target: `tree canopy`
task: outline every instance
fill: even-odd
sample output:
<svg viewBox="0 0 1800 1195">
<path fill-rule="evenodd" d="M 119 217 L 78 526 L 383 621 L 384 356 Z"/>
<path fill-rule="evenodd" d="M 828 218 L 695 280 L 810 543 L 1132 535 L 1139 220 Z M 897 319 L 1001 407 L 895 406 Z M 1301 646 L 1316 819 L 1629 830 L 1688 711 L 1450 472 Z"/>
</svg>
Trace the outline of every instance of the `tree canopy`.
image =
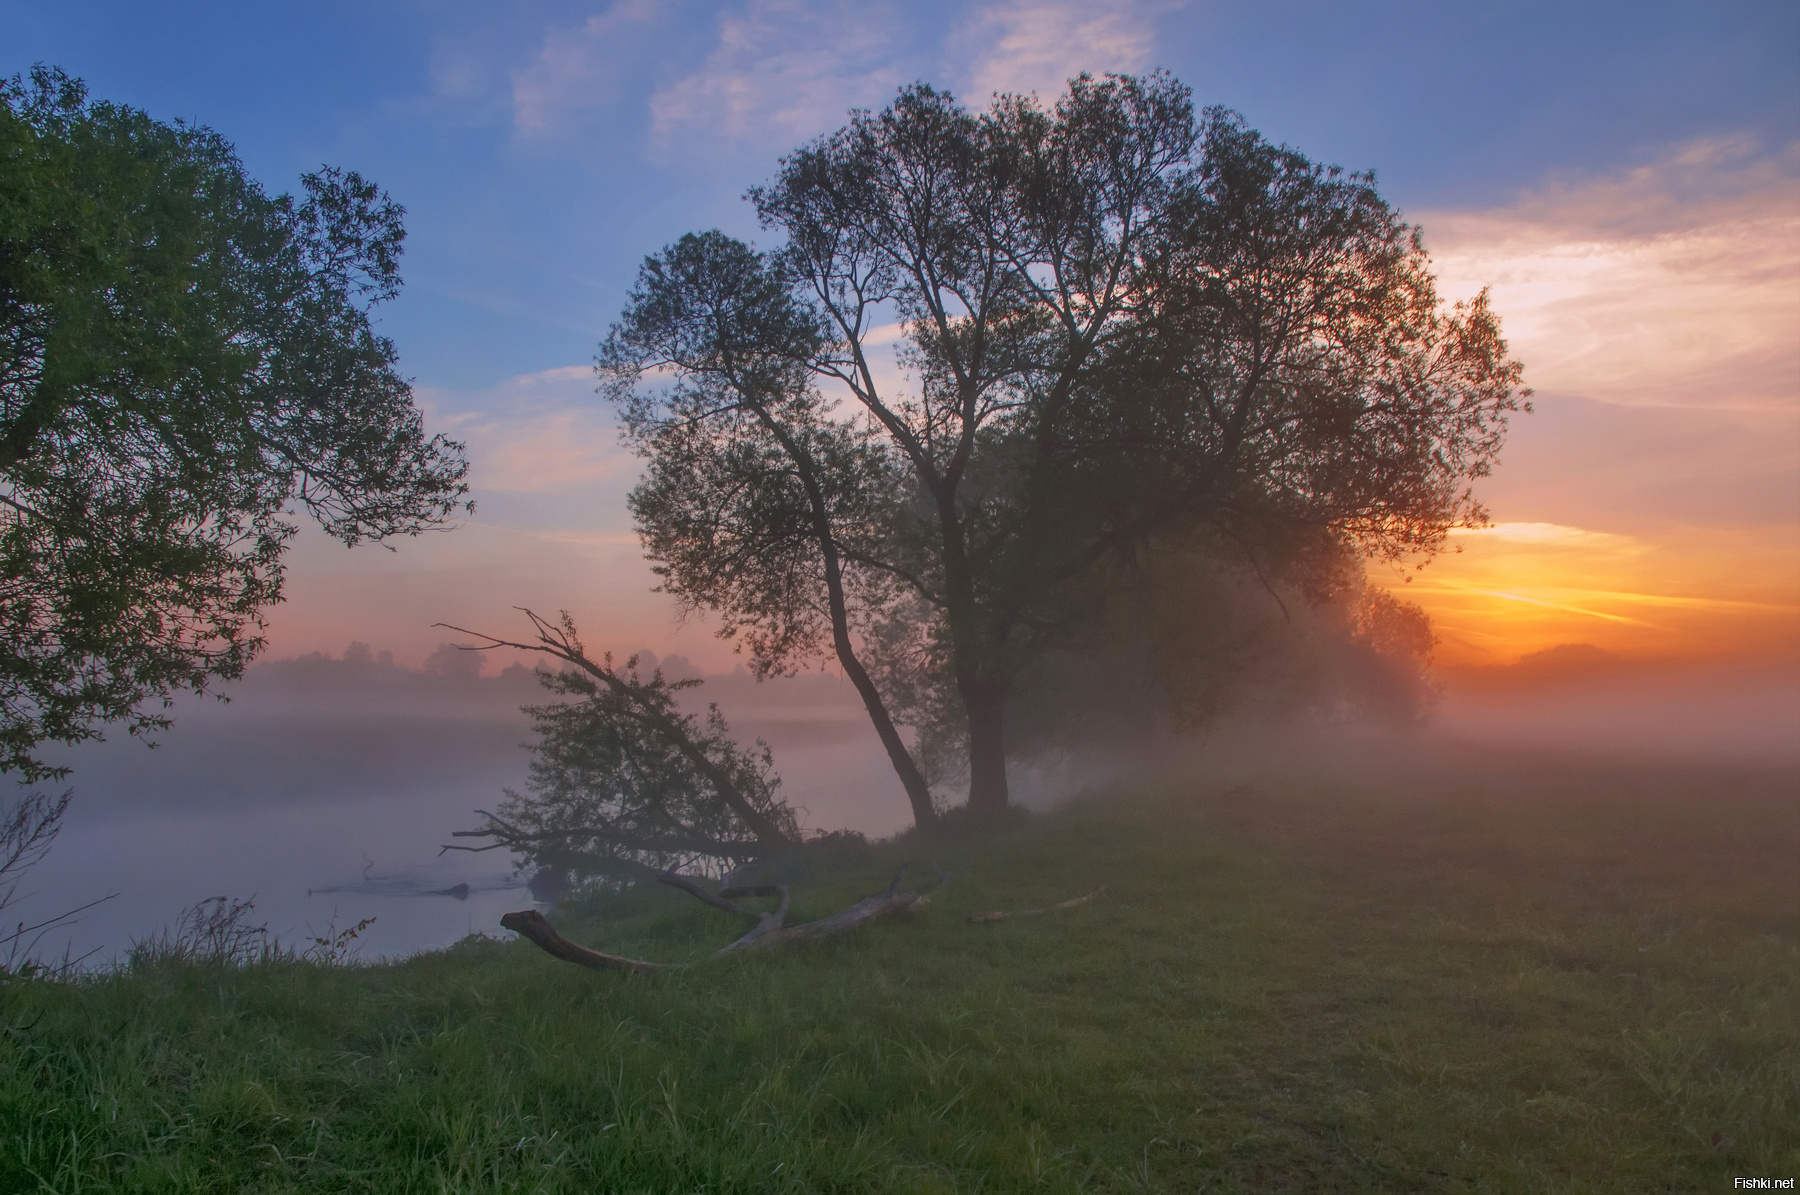
<svg viewBox="0 0 1800 1195">
<path fill-rule="evenodd" d="M 1345 551 L 1394 561 L 1430 556 L 1453 526 L 1483 520 L 1469 483 L 1487 473 L 1524 394 L 1485 296 L 1448 308 L 1440 300 L 1417 232 L 1378 196 L 1372 177 L 1322 166 L 1263 138 L 1225 108 L 1194 112 L 1187 88 L 1166 76 L 1077 78 L 1054 106 L 1004 95 L 978 115 L 924 84 L 793 153 L 750 198 L 778 246 L 762 253 L 716 232 L 687 237 L 648 260 L 599 365 L 650 468 L 632 505 L 667 588 L 689 605 L 721 610 L 764 669 L 786 668 L 808 651 L 895 661 L 864 696 L 880 726 L 912 672 L 953 695 L 966 736 L 971 808 L 989 813 L 1007 804 L 1005 712 L 1020 676 L 1075 628 L 1092 623 L 1110 585 L 1148 551 L 1175 538 L 1260 568 L 1341 559 Z"/>
<path fill-rule="evenodd" d="M 327 168 L 303 177 L 301 196 L 267 195 L 217 133 L 89 98 L 80 82 L 43 67 L 0 86 L 0 772 L 53 775 L 36 751 L 44 741 L 76 742 L 121 719 L 135 732 L 166 723 L 153 701 L 239 675 L 261 645 L 262 612 L 282 596 L 282 552 L 300 507 L 346 545 L 444 526 L 466 502 L 462 445 L 425 432 L 390 341 L 374 332 L 369 309 L 398 293 L 403 209 L 358 174 Z"/>
</svg>

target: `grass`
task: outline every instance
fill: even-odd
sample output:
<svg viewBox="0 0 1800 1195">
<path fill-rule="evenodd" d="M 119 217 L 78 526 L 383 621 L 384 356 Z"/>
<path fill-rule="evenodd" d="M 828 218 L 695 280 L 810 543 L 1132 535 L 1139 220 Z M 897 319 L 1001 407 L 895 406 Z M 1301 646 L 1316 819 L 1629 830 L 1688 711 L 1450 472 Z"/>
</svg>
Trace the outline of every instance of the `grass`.
<svg viewBox="0 0 1800 1195">
<path fill-rule="evenodd" d="M 809 949 L 650 975 L 584 973 L 521 944 L 475 941 L 390 966 L 334 967 L 277 961 L 241 967 L 152 962 L 72 983 L 0 983 L 0 1190 L 72 1191 L 1666 1191 L 1731 1190 L 1733 1176 L 1794 1176 L 1800 1169 L 1800 811 L 1790 786 L 1750 778 L 1646 781 L 1571 772 L 1558 778 L 1365 787 L 1320 781 L 1230 788 L 1171 783 L 1077 805 L 988 842 L 944 849 L 937 861 L 967 869 L 920 914 Z M 679 894 L 657 890 L 592 901 L 557 918 L 564 933 L 600 948 L 662 959 L 697 958 L 740 928 Z M 879 887 L 897 858 L 927 854 L 895 843 L 800 874 L 794 921 Z M 1086 907 L 1028 920 L 970 926 L 968 912 L 1047 905 L 1106 883 L 1109 893 Z"/>
</svg>

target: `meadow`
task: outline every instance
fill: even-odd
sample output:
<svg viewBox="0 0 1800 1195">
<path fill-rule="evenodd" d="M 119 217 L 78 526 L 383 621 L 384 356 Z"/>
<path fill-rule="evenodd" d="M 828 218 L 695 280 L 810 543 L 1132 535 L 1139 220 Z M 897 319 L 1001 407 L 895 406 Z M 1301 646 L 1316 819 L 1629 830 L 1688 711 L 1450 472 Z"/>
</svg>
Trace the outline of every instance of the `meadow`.
<svg viewBox="0 0 1800 1195">
<path fill-rule="evenodd" d="M 148 956 L 71 982 L 13 977 L 0 984 L 0 1190 L 495 1192 L 1510 1191 L 1729 1191 L 1734 1177 L 1800 1175 L 1800 808 L 1790 775 L 1509 763 L 1498 757 L 1400 780 L 1157 781 L 1099 793 L 985 839 L 820 851 L 779 865 L 795 892 L 794 923 L 881 887 L 903 860 L 926 888 L 934 861 L 956 873 L 921 912 L 804 949 L 706 961 L 742 926 L 678 893 L 657 888 L 587 898 L 552 918 L 567 936 L 598 949 L 697 965 L 649 974 L 586 972 L 519 942 L 479 939 L 391 964 L 329 966 L 278 960 L 238 967 Z M 1089 905 L 1037 917 L 972 925 L 970 913 L 1040 906 L 1107 886 Z"/>
</svg>

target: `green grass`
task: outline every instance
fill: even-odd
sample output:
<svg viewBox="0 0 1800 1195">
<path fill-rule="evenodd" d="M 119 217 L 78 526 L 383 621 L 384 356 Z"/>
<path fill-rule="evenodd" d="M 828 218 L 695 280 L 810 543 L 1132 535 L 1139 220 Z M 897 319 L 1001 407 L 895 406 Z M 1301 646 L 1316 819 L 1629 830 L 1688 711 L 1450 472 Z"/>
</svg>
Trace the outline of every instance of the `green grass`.
<svg viewBox="0 0 1800 1195">
<path fill-rule="evenodd" d="M 1076 806 L 988 842 L 942 849 L 938 861 L 967 869 L 922 912 L 805 951 L 718 961 L 652 976 L 586 973 L 521 944 L 475 942 L 394 965 L 339 969 L 278 962 L 239 969 L 159 964 L 71 983 L 0 983 L 0 1190 L 269 1191 L 1729 1191 L 1732 1177 L 1800 1173 L 1800 803 L 1778 783 L 1642 783 L 1574 775 L 1542 784 L 1420 782 L 1403 795 L 1330 782 L 1232 790 L 1172 784 Z M 663 959 L 694 958 L 740 932 L 725 916 L 659 890 L 593 902 L 558 918 L 565 933 L 597 947 Z M 897 843 L 801 876 L 794 921 L 878 887 L 896 859 L 930 854 Z M 1109 894 L 1085 908 L 1028 920 L 970 926 L 969 911 L 1047 905 L 1106 882 Z"/>
</svg>

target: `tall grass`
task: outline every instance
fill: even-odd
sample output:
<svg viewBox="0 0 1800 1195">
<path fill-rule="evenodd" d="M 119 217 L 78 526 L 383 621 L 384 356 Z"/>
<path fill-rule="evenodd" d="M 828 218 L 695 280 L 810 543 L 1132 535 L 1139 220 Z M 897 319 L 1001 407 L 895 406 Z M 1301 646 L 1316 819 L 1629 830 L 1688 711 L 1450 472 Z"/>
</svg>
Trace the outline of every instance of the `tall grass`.
<svg viewBox="0 0 1800 1195">
<path fill-rule="evenodd" d="M 480 940 L 392 965 L 340 969 L 277 956 L 247 964 L 148 957 L 80 982 L 0 985 L 0 1189 L 195 1191 L 688 1191 L 1729 1190 L 1732 1176 L 1800 1173 L 1800 811 L 1786 788 L 1747 779 L 1662 788 L 1585 776 L 1523 792 L 1494 783 L 1398 793 L 1331 784 L 1282 790 L 1171 784 L 1084 803 L 989 842 L 938 850 L 961 874 L 921 915 L 807 949 L 647 975 L 585 973 L 522 944 Z M 741 928 L 675 892 L 631 890 L 563 911 L 562 932 L 602 949 L 661 959 L 698 958 Z M 900 858 L 927 854 L 901 842 L 856 858 L 795 865 L 796 922 L 880 886 Z M 1083 907 L 1025 920 L 969 925 L 971 911 L 1045 906 L 1107 883 L 1107 895 Z"/>
</svg>

